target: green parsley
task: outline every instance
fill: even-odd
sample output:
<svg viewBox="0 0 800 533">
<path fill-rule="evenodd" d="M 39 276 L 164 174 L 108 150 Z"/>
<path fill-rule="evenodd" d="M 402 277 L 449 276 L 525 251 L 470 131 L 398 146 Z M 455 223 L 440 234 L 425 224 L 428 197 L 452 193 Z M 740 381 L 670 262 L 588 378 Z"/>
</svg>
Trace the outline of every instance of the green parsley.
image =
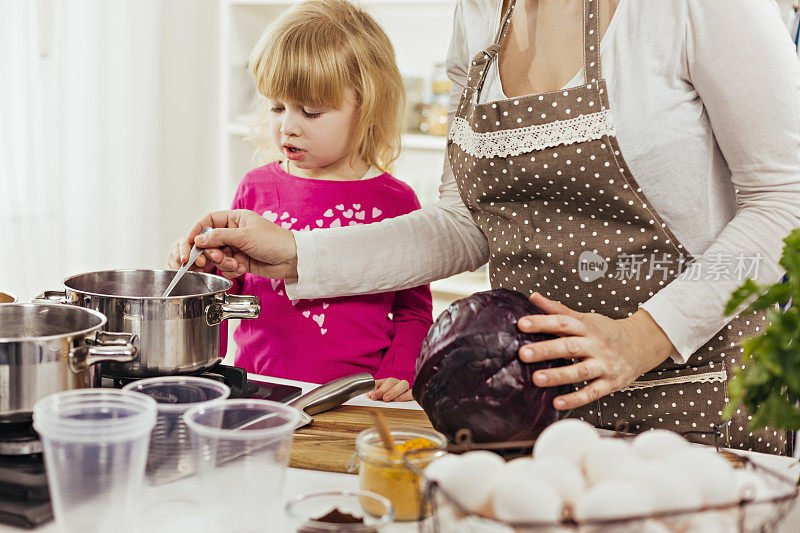
<svg viewBox="0 0 800 533">
<path fill-rule="evenodd" d="M 780 264 L 787 271 L 784 281 L 769 285 L 762 285 L 748 278 L 743 285 L 734 291 L 725 308 L 725 315 L 733 315 L 745 302 L 751 302 L 742 313 L 748 314 L 766 310 L 768 323 L 762 334 L 744 339 L 742 343 L 744 369 L 738 368 L 729 384 L 730 401 L 724 412 L 725 418 L 731 418 L 739 405 L 743 405 L 752 416 L 750 430 L 768 427 L 796 431 L 800 430 L 800 308 L 800 229 L 796 229 L 783 240 L 785 244 Z M 782 309 L 788 302 L 792 302 L 786 309 Z"/>
</svg>

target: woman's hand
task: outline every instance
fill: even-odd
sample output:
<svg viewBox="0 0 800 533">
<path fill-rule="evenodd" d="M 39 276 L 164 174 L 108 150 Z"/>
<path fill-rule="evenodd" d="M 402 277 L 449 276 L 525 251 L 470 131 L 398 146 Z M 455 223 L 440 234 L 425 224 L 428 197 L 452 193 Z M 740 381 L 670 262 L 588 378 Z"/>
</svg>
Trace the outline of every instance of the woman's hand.
<svg viewBox="0 0 800 533">
<path fill-rule="evenodd" d="M 537 332 L 556 334 L 559 338 L 526 345 L 519 349 L 519 358 L 526 363 L 561 358 L 577 360 L 571 365 L 545 370 L 536 371 L 533 375 L 533 384 L 543 387 L 588 382 L 586 386 L 575 392 L 556 397 L 553 404 L 556 409 L 565 410 L 577 408 L 608 394 L 624 388 L 641 375 L 665 360 L 674 350 L 671 342 L 647 312 L 640 309 L 628 318 L 615 320 L 600 314 L 577 312 L 538 293 L 531 295 L 531 301 L 547 314 L 522 317 L 517 324 L 521 331 L 531 333 Z"/>
<path fill-rule="evenodd" d="M 296 246 L 292 232 L 276 225 L 254 212 L 245 210 L 211 212 L 193 226 L 184 242 L 179 241 L 177 253 L 183 262 L 187 259 L 193 242 L 206 250 L 195 263 L 199 269 L 211 268 L 211 262 L 226 278 L 233 278 L 248 272 L 272 279 L 292 279 L 297 277 L 297 257 Z M 214 230 L 203 235 L 199 235 L 203 226 L 211 226 Z"/>
<path fill-rule="evenodd" d="M 404 380 L 399 380 L 395 378 L 375 379 L 376 384 L 373 391 L 368 394 L 369 398 L 373 400 L 382 400 L 386 402 L 399 401 L 409 401 L 413 399 L 410 389 L 408 381 Z"/>
<path fill-rule="evenodd" d="M 175 270 L 179 269 L 188 260 L 191 247 L 187 238 L 182 238 L 177 240 L 173 243 L 167 256 L 167 264 L 168 268 Z M 213 264 L 200 255 L 195 264 L 190 266 L 188 270 L 210 272 L 213 268 Z M 203 263 L 202 269 L 197 263 Z"/>
</svg>

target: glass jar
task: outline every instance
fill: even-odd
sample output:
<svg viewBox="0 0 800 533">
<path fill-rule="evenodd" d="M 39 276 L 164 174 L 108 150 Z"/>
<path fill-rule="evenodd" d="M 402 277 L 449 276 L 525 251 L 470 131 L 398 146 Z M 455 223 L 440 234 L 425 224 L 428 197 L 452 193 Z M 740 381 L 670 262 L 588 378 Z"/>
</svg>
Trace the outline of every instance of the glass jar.
<svg viewBox="0 0 800 533">
<path fill-rule="evenodd" d="M 396 451 L 390 453 L 384 448 L 379 432 L 374 427 L 363 431 L 356 437 L 356 453 L 360 463 L 359 470 L 360 489 L 382 495 L 391 501 L 395 509 L 395 520 L 400 521 L 417 520 L 421 518 L 422 484 L 421 478 L 406 466 L 403 460 L 404 453 L 413 449 L 436 448 L 429 452 L 421 452 L 410 457 L 410 462 L 422 470 L 435 459 L 445 454 L 446 439 L 443 435 L 431 429 L 402 426 L 392 426 L 390 431 L 395 443 Z"/>
</svg>

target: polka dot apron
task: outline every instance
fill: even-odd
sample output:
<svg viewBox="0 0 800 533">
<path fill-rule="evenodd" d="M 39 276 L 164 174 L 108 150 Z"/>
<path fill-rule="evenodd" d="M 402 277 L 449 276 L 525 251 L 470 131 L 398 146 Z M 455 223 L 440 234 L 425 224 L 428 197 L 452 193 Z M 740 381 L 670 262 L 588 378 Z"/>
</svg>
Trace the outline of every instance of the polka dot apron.
<svg viewBox="0 0 800 533">
<path fill-rule="evenodd" d="M 598 312 L 616 319 L 632 315 L 641 304 L 676 277 L 692 258 L 647 200 L 623 159 L 617 141 L 605 83 L 600 77 L 598 0 L 584 0 L 584 70 L 587 82 L 579 87 L 477 104 L 488 69 L 501 48 L 515 4 L 511 3 L 493 44 L 475 57 L 448 137 L 448 155 L 464 203 L 487 238 L 491 251 L 489 266 L 492 287 L 502 287 L 527 293 L 537 291 L 581 312 Z M 722 423 L 722 411 L 728 400 L 726 382 L 741 359 L 740 338 L 757 333 L 764 324 L 764 316 L 737 317 L 689 358 L 690 364 L 676 364 L 669 359 L 625 388 L 575 411 L 574 415 L 605 429 L 624 421 L 636 432 L 651 428 L 705 432 Z M 721 445 L 772 453 L 787 454 L 786 432 L 771 431 L 749 432 L 747 414 L 739 410 L 729 425 L 724 425 Z M 712 444 L 713 435 L 697 436 Z"/>
</svg>

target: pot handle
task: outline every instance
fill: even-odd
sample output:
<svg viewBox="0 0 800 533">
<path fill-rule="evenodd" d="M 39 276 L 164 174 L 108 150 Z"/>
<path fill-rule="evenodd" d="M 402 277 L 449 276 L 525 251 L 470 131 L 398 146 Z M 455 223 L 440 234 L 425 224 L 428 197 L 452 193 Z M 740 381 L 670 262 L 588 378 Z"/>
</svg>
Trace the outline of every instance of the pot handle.
<svg viewBox="0 0 800 533">
<path fill-rule="evenodd" d="M 83 372 L 91 366 L 101 362 L 112 362 L 125 363 L 134 361 L 138 356 L 138 335 L 127 333 L 103 332 L 96 332 L 95 339 L 88 344 L 72 348 L 69 353 L 68 364 L 71 371 L 75 373 Z"/>
<path fill-rule="evenodd" d="M 49 303 L 68 304 L 70 303 L 68 299 L 65 290 L 58 291 L 54 290 L 46 290 L 31 300 L 32 303 Z"/>
<path fill-rule="evenodd" d="M 261 305 L 260 298 L 256 296 L 242 295 L 235 295 L 225 294 L 223 300 L 218 302 L 214 302 L 207 306 L 205 311 L 206 321 L 209 326 L 215 326 L 228 319 L 253 319 L 259 316 L 261 309 Z"/>
</svg>

